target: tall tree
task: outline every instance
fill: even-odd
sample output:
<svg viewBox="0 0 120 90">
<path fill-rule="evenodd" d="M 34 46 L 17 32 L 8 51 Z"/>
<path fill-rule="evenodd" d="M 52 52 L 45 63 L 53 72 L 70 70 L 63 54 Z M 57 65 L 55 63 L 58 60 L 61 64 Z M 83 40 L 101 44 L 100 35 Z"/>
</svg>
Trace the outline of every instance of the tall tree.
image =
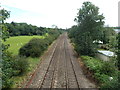
<svg viewBox="0 0 120 90">
<path fill-rule="evenodd" d="M 1 83 L 0 85 L 2 85 L 2 86 L 3 88 L 8 87 L 11 85 L 12 81 L 10 81 L 10 79 L 12 75 L 11 61 L 10 61 L 12 57 L 11 56 L 9 53 L 8 51 L 7 53 L 7 50 L 8 46 L 3 44 L 3 43 L 0 45 L 2 49 L 1 52 L 2 50 L 1 54 L 2 58 L 0 59 L 1 61 L 0 62 L 2 62 L 2 65 L 0 65 L 0 68 L 2 68 L 2 84 Z M 0 41 L 6 41 L 6 40 L 9 36 L 8 30 L 5 23 L 3 22 L 8 18 L 9 18 L 10 15 L 8 11 L 3 9 L 1 11 L 0 9 L 0 14 L 1 16 L 0 21 L 1 23 L 0 24 L 2 31 L 1 35 L 2 33 L 2 38 L 1 36 L 2 40 Z"/>
<path fill-rule="evenodd" d="M 102 32 L 101 31 L 102 27 L 103 28 L 104 23 L 103 18 L 104 20 L 104 16 L 101 14 L 99 14 L 99 8 L 91 3 L 92 2 L 84 2 L 82 6 L 82 8 L 80 8 L 78 14 L 77 18 L 75 18 L 75 20 L 78 24 L 78 30 L 76 31 L 77 33 L 75 41 L 77 44 L 78 48 L 78 52 L 80 52 L 80 54 L 93 55 L 95 51 L 95 47 L 93 43 L 94 40 L 100 40 Z"/>
</svg>

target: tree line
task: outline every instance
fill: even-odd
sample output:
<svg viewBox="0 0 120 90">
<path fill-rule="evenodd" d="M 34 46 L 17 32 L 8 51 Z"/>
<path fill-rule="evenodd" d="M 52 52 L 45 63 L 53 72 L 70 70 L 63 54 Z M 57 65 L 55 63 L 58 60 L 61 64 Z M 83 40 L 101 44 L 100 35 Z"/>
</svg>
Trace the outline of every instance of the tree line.
<svg viewBox="0 0 120 90">
<path fill-rule="evenodd" d="M 6 25 L 8 29 L 9 35 L 12 36 L 21 36 L 25 35 L 29 36 L 34 35 L 45 35 L 43 34 L 50 32 L 48 31 L 55 28 L 48 28 L 40 26 L 40 27 L 35 26 L 30 24 L 24 23 L 20 23 L 12 22 L 10 23 L 6 23 Z M 63 31 L 65 29 L 61 29 L 57 28 L 57 30 Z"/>
<path fill-rule="evenodd" d="M 46 33 L 47 32 L 46 28 L 42 27 L 39 27 L 31 25 L 32 24 L 28 25 L 27 23 L 18 23 L 13 22 L 5 24 L 7 25 L 10 36 L 14 36 L 27 35 L 42 35 Z"/>
</svg>

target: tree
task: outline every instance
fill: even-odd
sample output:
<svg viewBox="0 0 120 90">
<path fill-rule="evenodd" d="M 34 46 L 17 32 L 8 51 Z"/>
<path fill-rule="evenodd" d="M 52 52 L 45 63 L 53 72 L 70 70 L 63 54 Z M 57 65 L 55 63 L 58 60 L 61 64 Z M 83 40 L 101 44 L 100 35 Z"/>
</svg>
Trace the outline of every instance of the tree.
<svg viewBox="0 0 120 90">
<path fill-rule="evenodd" d="M 76 31 L 75 41 L 77 49 L 80 54 L 89 55 L 94 55 L 95 49 L 95 45 L 93 43 L 94 40 L 100 40 L 101 38 L 102 31 L 101 30 L 103 27 L 104 23 L 103 18 L 104 20 L 104 16 L 101 14 L 100 16 L 99 12 L 99 8 L 91 3 L 92 2 L 84 2 L 82 6 L 82 8 L 80 8 L 78 14 L 77 18 L 75 18 L 75 20 L 78 24 L 78 29 Z"/>
<path fill-rule="evenodd" d="M 110 38 L 111 40 L 112 36 L 115 36 L 115 30 L 114 32 L 113 28 L 109 27 L 104 27 L 102 31 L 102 35 L 101 42 L 102 40 L 104 44 L 110 43 Z"/>
<path fill-rule="evenodd" d="M 1 10 L 0 11 L 1 18 L 0 19 L 1 24 L 2 34 L 1 36 L 4 41 L 6 40 L 6 37 L 7 39 L 9 35 L 8 34 L 8 30 L 5 24 L 4 25 L 4 21 L 8 18 L 9 18 L 10 15 L 8 11 L 3 9 Z"/>
<path fill-rule="evenodd" d="M 9 52 L 7 52 L 7 50 L 8 46 L 3 44 L 4 43 L 1 44 L 2 50 L 1 54 L 2 56 L 2 60 L 1 58 L 2 62 L 1 60 L 2 64 L 2 67 L 1 66 L 0 68 L 2 68 L 2 85 L 3 89 L 5 87 L 9 87 L 11 85 L 12 81 L 10 81 L 10 79 L 12 75 L 12 71 L 11 64 L 10 59 L 11 61 L 11 56 Z M 1 10 L 0 11 L 1 19 L 0 20 L 1 24 L 0 24 L 2 28 L 2 41 L 6 41 L 6 40 L 9 36 L 8 30 L 4 22 L 10 15 L 8 11 L 3 9 Z"/>
<path fill-rule="evenodd" d="M 16 75 L 20 75 L 18 74 L 24 73 L 27 68 L 28 64 L 26 59 L 23 57 L 19 57 L 19 56 L 15 58 L 12 55 L 8 50 L 8 45 L 4 45 L 3 41 L 4 43 L 8 37 L 9 39 L 9 34 L 8 29 L 6 23 L 3 22 L 10 16 L 10 15 L 7 10 L 3 10 L 5 9 L 1 10 L 0 11 L 0 16 L 1 14 L 0 21 L 1 22 L 0 25 L 2 27 L 2 31 L 1 35 L 2 33 L 1 40 L 2 38 L 1 42 L 2 41 L 1 47 L 0 49 L 2 49 L 0 53 L 0 54 L 2 57 L 0 60 L 1 63 L 2 61 L 2 65 L 0 65 L 0 70 L 3 70 L 1 71 L 0 71 L 0 75 L 2 75 L 2 80 L 1 78 L 2 82 L 0 82 L 0 85 L 1 85 L 0 88 L 2 87 L 3 88 L 9 88 L 13 85 L 14 81 L 10 79 L 12 78 L 10 77 L 12 77 Z"/>
</svg>

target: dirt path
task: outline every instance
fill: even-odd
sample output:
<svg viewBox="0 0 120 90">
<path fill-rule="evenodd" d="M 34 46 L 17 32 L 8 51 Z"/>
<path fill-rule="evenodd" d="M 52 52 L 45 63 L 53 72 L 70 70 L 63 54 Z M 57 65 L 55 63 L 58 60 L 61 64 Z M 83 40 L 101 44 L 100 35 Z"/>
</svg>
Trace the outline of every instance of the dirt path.
<svg viewBox="0 0 120 90">
<path fill-rule="evenodd" d="M 28 82 L 23 86 L 26 88 L 94 88 L 96 87 L 95 84 L 91 83 L 86 77 L 86 75 L 84 75 L 80 66 L 79 62 L 77 58 L 74 54 L 75 54 L 73 49 L 68 39 L 67 33 L 64 33 L 56 40 L 48 50 L 42 57 L 42 60 L 38 68 L 35 72 L 34 74 Z"/>
</svg>

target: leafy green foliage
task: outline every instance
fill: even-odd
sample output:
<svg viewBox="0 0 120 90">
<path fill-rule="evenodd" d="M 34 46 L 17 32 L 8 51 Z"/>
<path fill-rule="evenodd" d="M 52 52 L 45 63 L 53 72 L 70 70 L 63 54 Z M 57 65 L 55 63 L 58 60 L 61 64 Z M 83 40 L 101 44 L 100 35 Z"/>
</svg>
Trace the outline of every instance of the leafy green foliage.
<svg viewBox="0 0 120 90">
<path fill-rule="evenodd" d="M 103 88 L 118 88 L 120 84 L 118 81 L 118 77 L 120 72 L 118 71 L 113 62 L 105 62 L 98 59 L 92 58 L 94 57 L 86 56 L 82 56 L 83 61 L 85 64 L 89 69 L 90 70 L 94 73 L 94 76 L 98 81 L 102 89 Z"/>
<path fill-rule="evenodd" d="M 111 37 L 112 39 L 114 35 L 115 37 L 115 30 L 114 32 L 113 28 L 109 27 L 104 27 L 102 30 L 102 36 L 101 34 L 102 38 L 101 36 L 101 42 L 102 40 L 104 44 L 110 43 Z"/>
<path fill-rule="evenodd" d="M 84 59 L 85 66 L 86 64 L 88 68 L 94 72 L 97 73 L 101 71 L 103 63 L 104 62 L 98 59 L 92 58 L 94 57 L 86 56 L 82 56 L 83 61 Z"/>
<path fill-rule="evenodd" d="M 55 30 L 51 30 L 48 32 L 49 34 L 46 38 L 42 39 L 36 38 L 31 39 L 29 42 L 22 47 L 20 48 L 19 53 L 20 56 L 23 56 L 30 57 L 28 56 L 33 57 L 40 57 L 42 54 L 48 47 L 53 41 L 54 40 L 57 38 L 60 33 L 58 32 L 60 31 Z"/>
<path fill-rule="evenodd" d="M 102 79 L 101 80 L 105 81 L 104 82 L 101 86 L 101 90 L 106 90 L 106 88 L 110 90 L 118 90 L 120 87 L 120 83 L 118 79 L 118 76 L 112 78 L 114 79 L 110 80 L 109 79 L 108 80 L 109 76 L 107 78 L 107 75 L 105 79 L 105 76 L 104 76 L 100 78 Z"/>
<path fill-rule="evenodd" d="M 117 69 L 114 64 L 115 63 L 109 62 L 103 62 L 103 64 L 100 72 L 101 72 L 107 75 L 111 76 L 116 74 Z"/>
<path fill-rule="evenodd" d="M 6 56 L 2 58 L 4 58 L 4 60 L 2 62 L 3 66 L 2 67 L 2 87 L 5 88 L 10 88 L 14 83 L 14 82 L 11 78 L 14 76 L 22 74 L 27 71 L 25 70 L 27 69 L 29 65 L 27 59 L 25 57 L 21 57 L 17 56 L 16 57 L 12 57 L 11 53 L 7 52 L 6 51 Z"/>
<path fill-rule="evenodd" d="M 9 87 L 12 83 L 12 81 L 10 79 L 12 75 L 12 70 L 13 72 L 12 66 L 11 68 L 12 62 L 10 60 L 12 59 L 11 54 L 8 52 L 7 51 L 8 45 L 4 45 L 3 42 L 0 47 L 3 49 L 0 51 L 0 55 L 2 55 L 2 60 L 1 58 L 2 61 L 0 61 L 1 62 L 2 62 L 2 66 L 3 67 L 0 67 L 2 71 L 2 87 L 4 88 L 5 87 Z M 0 25 L 2 29 L 2 35 L 1 35 L 1 31 L 0 34 L 1 36 L 3 41 L 7 41 L 6 40 L 9 36 L 8 30 L 5 23 L 4 24 L 4 20 L 6 20 L 9 16 L 10 15 L 8 11 L 3 9 L 1 10 L 0 11 L 0 16 L 1 14 L 0 21 L 1 22 L 3 23 L 0 23 Z"/>
<path fill-rule="evenodd" d="M 87 55 L 94 56 L 94 55 L 96 51 L 96 44 L 93 43 L 94 40 L 100 40 L 101 38 L 102 31 L 101 30 L 103 27 L 104 22 L 103 19 L 104 19 L 103 15 L 100 15 L 99 12 L 99 8 L 94 5 L 90 2 L 84 2 L 82 6 L 82 8 L 80 8 L 78 14 L 77 18 L 75 18 L 75 21 L 79 24 L 76 26 L 74 26 L 71 28 L 69 34 L 70 32 L 69 36 L 73 39 L 76 46 L 75 46 L 78 53 L 83 55 Z"/>
<path fill-rule="evenodd" d="M 6 19 L 10 17 L 10 13 L 6 10 L 5 9 L 1 9 L 0 12 L 1 15 L 0 20 L 2 23 L 3 24 Z M 0 5 L 0 7 L 1 7 L 1 6 Z"/>
<path fill-rule="evenodd" d="M 10 53 L 9 52 L 5 52 L 4 50 L 3 55 L 2 60 L 3 58 L 2 63 L 2 86 L 3 88 L 7 88 L 11 86 L 13 83 L 14 82 L 9 79 L 11 78 L 13 74 L 12 61 L 11 63 L 12 58 Z"/>
<path fill-rule="evenodd" d="M 31 25 L 29 25 L 26 23 L 18 23 L 13 22 L 9 23 L 11 24 L 7 23 L 7 26 L 9 30 L 10 36 L 15 36 L 26 35 L 30 35 L 28 36 L 33 35 L 44 35 L 47 31 L 47 29 L 43 27 L 39 27 Z"/>
<path fill-rule="evenodd" d="M 29 57 L 29 56 L 34 57 L 39 57 L 47 47 L 47 44 L 46 46 L 47 42 L 46 44 L 43 39 L 35 38 L 33 38 L 33 39 L 28 42 L 30 43 L 25 44 L 21 49 L 20 47 L 19 54 L 19 55 Z"/>
<path fill-rule="evenodd" d="M 22 74 L 26 72 L 28 68 L 29 64 L 28 61 L 29 60 L 25 58 L 27 57 L 14 56 L 12 61 L 13 75 L 14 76 Z"/>
<path fill-rule="evenodd" d="M 7 25 L 10 36 L 19 36 L 23 35 L 21 36 L 25 35 L 29 36 L 34 35 L 44 35 L 44 34 L 49 32 L 50 31 L 52 30 L 48 30 L 51 28 L 41 27 L 34 26 L 30 24 L 30 25 L 26 23 L 18 23 L 12 22 L 10 23 L 5 24 Z M 60 32 L 65 31 L 63 29 L 59 29 L 57 28 Z"/>
</svg>

